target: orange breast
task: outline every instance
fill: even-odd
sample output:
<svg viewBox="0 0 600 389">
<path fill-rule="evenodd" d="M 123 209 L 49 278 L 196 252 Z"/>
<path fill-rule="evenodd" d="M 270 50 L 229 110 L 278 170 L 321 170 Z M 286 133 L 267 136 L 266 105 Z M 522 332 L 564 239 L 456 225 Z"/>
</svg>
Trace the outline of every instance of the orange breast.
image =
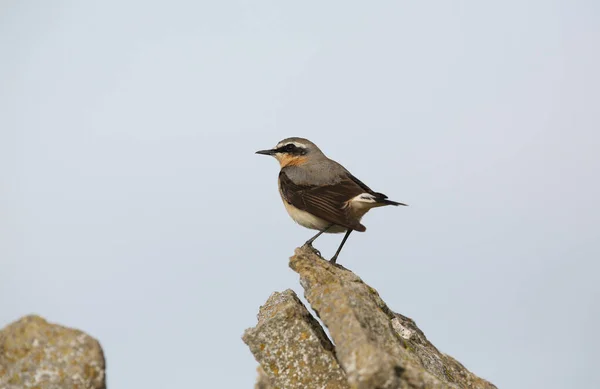
<svg viewBox="0 0 600 389">
<path fill-rule="evenodd" d="M 277 157 L 280 163 L 280 167 L 282 168 L 288 166 L 298 166 L 303 164 L 306 163 L 307 157 L 303 156 L 283 155 L 281 157 Z"/>
</svg>

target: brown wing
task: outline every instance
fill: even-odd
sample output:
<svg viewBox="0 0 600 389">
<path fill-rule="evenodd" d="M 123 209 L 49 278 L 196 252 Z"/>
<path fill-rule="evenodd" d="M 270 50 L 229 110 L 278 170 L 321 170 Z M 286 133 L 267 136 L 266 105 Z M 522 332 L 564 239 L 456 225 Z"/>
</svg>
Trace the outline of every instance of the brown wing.
<svg viewBox="0 0 600 389">
<path fill-rule="evenodd" d="M 366 191 L 348 176 L 338 183 L 332 185 L 322 186 L 296 185 L 282 170 L 279 176 L 280 187 L 283 198 L 290 204 L 313 215 L 337 225 L 358 231 L 364 231 L 367 229 L 352 216 L 346 202 L 356 196 Z"/>
</svg>

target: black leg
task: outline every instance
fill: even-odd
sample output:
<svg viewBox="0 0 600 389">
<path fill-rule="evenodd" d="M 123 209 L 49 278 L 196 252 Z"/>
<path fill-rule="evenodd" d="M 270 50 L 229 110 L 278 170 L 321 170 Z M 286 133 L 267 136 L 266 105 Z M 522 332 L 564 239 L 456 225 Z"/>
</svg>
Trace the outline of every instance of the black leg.
<svg viewBox="0 0 600 389">
<path fill-rule="evenodd" d="M 334 264 L 335 264 L 338 256 L 341 250 L 349 236 L 352 231 L 352 229 L 348 229 L 340 245 L 335 254 L 331 259 L 330 262 Z"/>
<path fill-rule="evenodd" d="M 322 234 L 331 228 L 334 225 L 329 225 L 328 227 L 321 231 L 320 231 L 314 236 L 307 241 L 306 240 L 305 245 L 311 246 L 314 241 Z"/>
</svg>

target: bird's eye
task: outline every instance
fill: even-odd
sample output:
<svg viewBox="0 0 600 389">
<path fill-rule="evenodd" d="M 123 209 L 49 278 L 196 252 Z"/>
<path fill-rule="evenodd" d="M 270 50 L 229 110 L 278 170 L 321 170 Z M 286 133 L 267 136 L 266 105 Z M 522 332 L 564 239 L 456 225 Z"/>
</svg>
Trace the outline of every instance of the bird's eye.
<svg viewBox="0 0 600 389">
<path fill-rule="evenodd" d="M 284 147 L 285 151 L 290 152 L 294 151 L 296 148 L 296 146 L 292 144 L 289 144 Z"/>
</svg>

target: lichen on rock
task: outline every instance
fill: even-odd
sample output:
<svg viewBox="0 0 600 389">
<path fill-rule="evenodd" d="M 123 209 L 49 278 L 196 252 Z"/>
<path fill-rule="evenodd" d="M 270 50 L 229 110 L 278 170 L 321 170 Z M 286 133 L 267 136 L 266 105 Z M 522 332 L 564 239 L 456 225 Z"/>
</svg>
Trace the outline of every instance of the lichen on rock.
<svg viewBox="0 0 600 389">
<path fill-rule="evenodd" d="M 0 331 L 0 389 L 20 389 L 25 388 L 48 389 L 105 389 L 105 361 L 99 342 L 81 331 L 49 323 L 41 317 L 32 315 L 23 318 L 9 325 Z"/>
<path fill-rule="evenodd" d="M 258 316 L 258 324 L 244 333 L 243 340 L 250 348 L 274 388 L 307 388 L 344 389 L 349 388 L 344 373 L 336 361 L 333 346 L 316 320 L 308 311 L 292 290 L 287 290 L 280 293 L 276 292 L 271 295 L 265 304 L 260 309 Z"/>
</svg>

